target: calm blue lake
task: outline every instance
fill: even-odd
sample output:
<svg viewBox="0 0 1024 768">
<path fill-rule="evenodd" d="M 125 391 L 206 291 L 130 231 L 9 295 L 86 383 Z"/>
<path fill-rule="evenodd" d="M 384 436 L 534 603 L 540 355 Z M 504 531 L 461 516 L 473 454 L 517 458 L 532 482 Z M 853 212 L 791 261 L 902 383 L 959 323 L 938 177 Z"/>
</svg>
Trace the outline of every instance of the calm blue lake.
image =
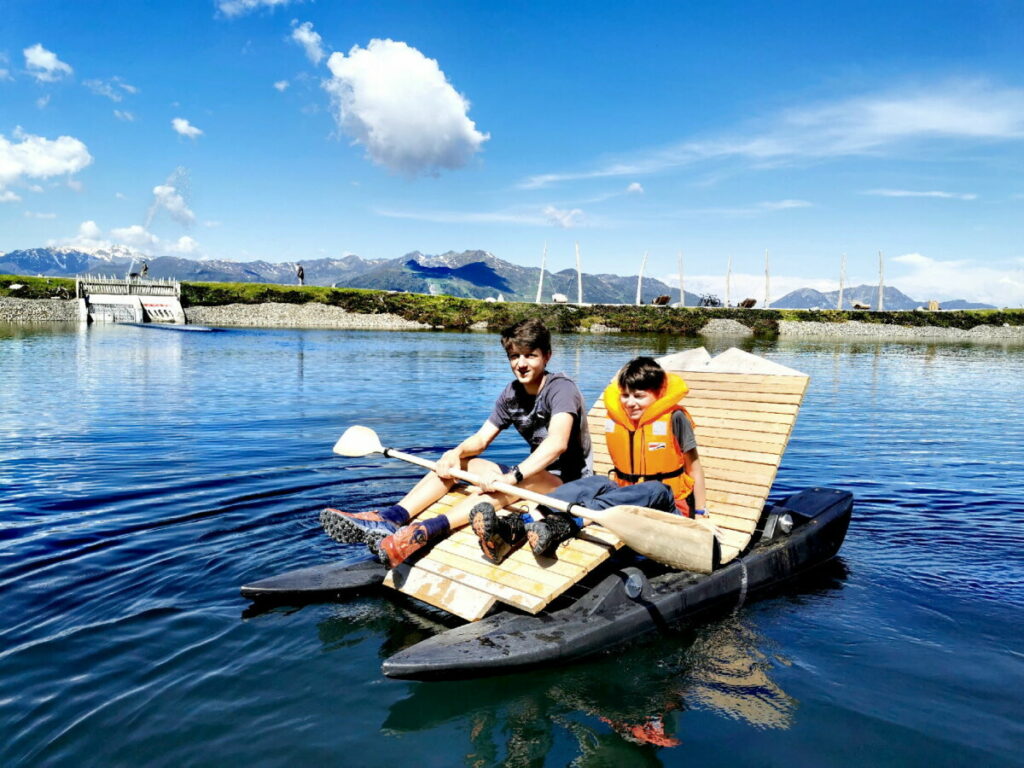
<svg viewBox="0 0 1024 768">
<path fill-rule="evenodd" d="M 355 509 L 398 499 L 418 475 L 416 468 L 382 459 L 343 460 L 330 451 L 344 427 L 357 422 L 377 429 L 385 443 L 435 456 L 479 426 L 509 375 L 496 335 L 315 330 L 236 330 L 202 335 L 126 327 L 0 329 L 0 766 L 291 766 L 350 765 L 507 766 L 1022 765 L 1024 737 L 1024 348 L 998 345 L 779 342 L 747 344 L 751 351 L 811 374 L 811 384 L 773 495 L 825 484 L 856 493 L 854 516 L 840 559 L 771 596 L 642 644 L 562 668 L 470 682 L 416 683 L 386 680 L 378 671 L 382 658 L 440 629 L 435 618 L 379 597 L 257 612 L 238 595 L 239 584 L 347 555 L 318 529 L 317 514 L 329 502 Z M 591 402 L 621 363 L 637 354 L 673 352 L 694 343 L 660 336 L 558 336 L 551 367 L 574 376 Z M 676 746 L 639 745 L 622 736 L 623 726 L 661 720 Z M 512 464 L 523 452 L 515 435 L 501 438 L 490 454 Z"/>
</svg>

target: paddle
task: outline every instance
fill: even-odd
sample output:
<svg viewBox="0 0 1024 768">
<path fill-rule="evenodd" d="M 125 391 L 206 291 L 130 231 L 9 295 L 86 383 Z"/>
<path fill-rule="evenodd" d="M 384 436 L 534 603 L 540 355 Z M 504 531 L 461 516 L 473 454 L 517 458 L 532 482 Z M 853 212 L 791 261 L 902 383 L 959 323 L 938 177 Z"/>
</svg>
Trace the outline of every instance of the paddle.
<svg viewBox="0 0 1024 768">
<path fill-rule="evenodd" d="M 675 568 L 710 574 L 713 567 L 715 536 L 712 527 L 691 519 L 648 508 L 624 505 L 601 510 L 591 510 L 513 485 L 497 482 L 492 485 L 496 490 L 539 503 L 551 508 L 586 518 L 603 526 L 620 538 L 625 545 L 642 555 Z M 405 461 L 434 471 L 436 462 L 384 447 L 373 429 L 362 426 L 351 426 L 338 440 L 333 449 L 336 454 L 349 457 L 360 457 L 375 453 Z M 458 469 L 451 471 L 452 476 L 473 484 L 479 484 L 481 478 L 470 472 Z"/>
</svg>

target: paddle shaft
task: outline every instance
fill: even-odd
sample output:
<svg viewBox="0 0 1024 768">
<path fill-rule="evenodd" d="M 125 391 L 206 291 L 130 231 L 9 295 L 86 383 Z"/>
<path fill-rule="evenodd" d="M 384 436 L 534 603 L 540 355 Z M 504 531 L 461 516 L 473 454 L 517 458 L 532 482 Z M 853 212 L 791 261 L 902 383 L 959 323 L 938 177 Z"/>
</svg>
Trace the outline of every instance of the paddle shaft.
<svg viewBox="0 0 1024 768">
<path fill-rule="evenodd" d="M 569 503 L 517 486 L 498 481 L 491 485 L 495 490 L 538 503 L 563 512 L 571 512 L 596 522 L 601 522 L 601 511 L 589 510 L 578 505 Z M 425 459 L 390 448 L 384 448 L 382 452 L 385 456 L 399 459 L 435 471 L 437 466 L 436 462 Z M 479 475 L 460 469 L 452 469 L 451 475 L 457 478 L 476 485 L 482 481 Z"/>
</svg>

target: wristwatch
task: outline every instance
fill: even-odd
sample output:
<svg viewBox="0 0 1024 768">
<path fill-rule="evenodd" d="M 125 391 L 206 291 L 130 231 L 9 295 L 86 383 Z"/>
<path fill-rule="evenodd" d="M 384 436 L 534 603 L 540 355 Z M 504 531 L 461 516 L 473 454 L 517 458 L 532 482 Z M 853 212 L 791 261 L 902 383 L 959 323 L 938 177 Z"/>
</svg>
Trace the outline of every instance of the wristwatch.
<svg viewBox="0 0 1024 768">
<path fill-rule="evenodd" d="M 518 465 L 515 465 L 511 470 L 511 472 L 515 478 L 515 482 L 519 483 L 523 481 L 524 477 Z"/>
</svg>

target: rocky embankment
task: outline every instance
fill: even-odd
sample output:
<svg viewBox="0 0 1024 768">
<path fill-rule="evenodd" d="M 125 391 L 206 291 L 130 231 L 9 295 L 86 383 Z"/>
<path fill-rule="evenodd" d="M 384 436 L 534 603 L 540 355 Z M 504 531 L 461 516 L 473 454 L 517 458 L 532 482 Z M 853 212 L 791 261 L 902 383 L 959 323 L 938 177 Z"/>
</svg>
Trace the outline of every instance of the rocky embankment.
<svg viewBox="0 0 1024 768">
<path fill-rule="evenodd" d="M 53 299 L 23 299 L 11 297 L 0 297 L 0 323 L 32 324 L 37 323 L 72 323 L 78 321 L 78 302 L 73 300 Z"/>
<path fill-rule="evenodd" d="M 872 339 L 920 341 L 931 340 L 958 341 L 1024 341 L 1024 326 L 1009 326 L 979 325 L 967 330 L 929 326 L 903 326 L 855 321 L 836 323 L 805 321 L 779 321 L 779 338 L 805 338 Z"/>
<path fill-rule="evenodd" d="M 362 314 L 349 312 L 338 307 L 317 303 L 296 304 L 274 303 L 257 304 L 233 304 L 218 306 L 194 306 L 185 308 L 186 319 L 191 324 L 218 326 L 249 326 L 403 330 L 427 329 L 431 326 L 407 320 L 392 314 Z"/>
<path fill-rule="evenodd" d="M 350 312 L 336 306 L 312 302 L 304 304 L 273 303 L 208 306 L 197 305 L 184 309 L 188 323 L 215 326 L 337 328 L 349 329 L 406 330 L 430 329 L 429 325 L 408 320 L 394 314 L 370 314 Z M 978 325 L 968 330 L 930 326 L 908 326 L 856 321 L 836 322 L 792 321 L 780 320 L 779 338 L 939 341 L 999 341 L 1024 343 L 1024 326 L 994 325 Z M 72 323 L 78 321 L 78 303 L 73 300 L 0 297 L 0 323 Z M 750 328 L 733 319 L 717 318 L 709 321 L 699 332 L 707 336 L 741 337 L 753 335 Z M 587 330 L 593 333 L 614 333 L 619 329 L 594 322 Z M 485 322 L 473 325 L 473 330 L 488 330 Z"/>
</svg>

